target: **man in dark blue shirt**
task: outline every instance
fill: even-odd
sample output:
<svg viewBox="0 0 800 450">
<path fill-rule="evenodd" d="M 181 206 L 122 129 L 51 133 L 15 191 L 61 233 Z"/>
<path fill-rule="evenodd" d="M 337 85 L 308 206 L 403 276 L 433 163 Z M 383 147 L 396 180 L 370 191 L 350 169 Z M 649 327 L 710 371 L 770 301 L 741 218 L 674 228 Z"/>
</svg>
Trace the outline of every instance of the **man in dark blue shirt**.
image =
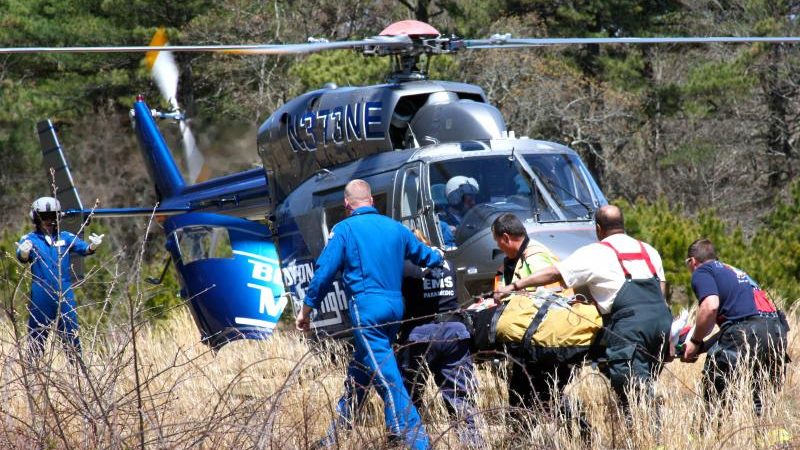
<svg viewBox="0 0 800 450">
<path fill-rule="evenodd" d="M 355 352 L 349 365 L 344 394 L 336 406 L 338 418 L 322 445 L 335 445 L 336 425 L 350 424 L 353 406 L 361 406 L 369 386 L 374 385 L 383 399 L 386 423 L 393 435 L 403 437 L 407 445 L 414 449 L 428 449 L 429 442 L 418 413 L 405 388 L 392 348 L 404 311 L 401 289 L 404 261 L 408 259 L 415 264 L 430 267 L 441 266 L 443 259 L 441 254 L 421 243 L 411 232 L 398 222 L 379 214 L 373 205 L 370 187 L 364 180 L 351 180 L 344 189 L 344 204 L 350 216 L 333 227 L 329 241 L 317 261 L 314 276 L 307 290 L 302 310 L 296 319 L 296 328 L 305 331 L 310 330 L 310 312 L 319 306 L 336 273 L 341 270 L 347 296 L 354 338 Z"/>
<path fill-rule="evenodd" d="M 726 387 L 739 365 L 747 363 L 747 369 L 752 374 L 754 408 L 757 415 L 761 416 L 762 402 L 760 387 L 767 382 L 777 388 L 781 385 L 786 357 L 786 329 L 778 313 L 769 300 L 761 296 L 761 291 L 755 283 L 746 273 L 718 261 L 712 242 L 706 239 L 699 239 L 690 245 L 686 265 L 692 273 L 692 287 L 700 303 L 694 332 L 688 342 L 682 359 L 686 362 L 695 361 L 705 338 L 712 330 L 715 323 L 720 327 L 717 341 L 709 349 L 704 368 L 704 396 L 710 401 L 714 393 L 724 400 Z"/>
</svg>

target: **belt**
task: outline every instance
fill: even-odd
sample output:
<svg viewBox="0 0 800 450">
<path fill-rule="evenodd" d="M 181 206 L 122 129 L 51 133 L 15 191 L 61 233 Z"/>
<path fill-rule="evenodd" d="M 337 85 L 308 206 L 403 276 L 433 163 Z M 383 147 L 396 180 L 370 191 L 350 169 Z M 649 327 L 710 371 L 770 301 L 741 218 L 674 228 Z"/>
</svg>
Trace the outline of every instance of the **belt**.
<svg viewBox="0 0 800 450">
<path fill-rule="evenodd" d="M 720 325 L 720 329 L 728 326 L 745 322 L 752 320 L 761 319 L 779 319 L 779 315 L 778 312 L 758 312 L 756 314 L 742 318 L 733 320 L 727 320 Z"/>
<path fill-rule="evenodd" d="M 447 311 L 449 312 L 437 313 L 432 316 L 427 316 L 423 318 L 412 318 L 407 320 L 403 325 L 407 326 L 410 329 L 418 326 L 435 323 L 446 323 L 450 322 L 465 323 L 465 317 L 461 312 L 457 311 Z"/>
<path fill-rule="evenodd" d="M 434 316 L 434 322 L 437 323 L 456 322 L 460 323 L 464 323 L 464 319 L 463 315 L 459 312 L 455 311 L 450 312 L 438 313 Z"/>
</svg>

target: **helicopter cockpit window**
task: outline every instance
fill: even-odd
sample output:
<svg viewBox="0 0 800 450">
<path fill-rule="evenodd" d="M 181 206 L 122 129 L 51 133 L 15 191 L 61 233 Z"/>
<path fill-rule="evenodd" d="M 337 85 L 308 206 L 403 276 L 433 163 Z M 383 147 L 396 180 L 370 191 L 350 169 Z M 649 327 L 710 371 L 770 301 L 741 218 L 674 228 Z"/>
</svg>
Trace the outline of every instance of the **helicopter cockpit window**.
<svg viewBox="0 0 800 450">
<path fill-rule="evenodd" d="M 430 164 L 429 172 L 432 199 L 440 222 L 440 229 L 445 247 L 458 246 L 479 231 L 488 229 L 495 218 L 502 213 L 511 212 L 521 217 L 543 222 L 583 220 L 591 219 L 592 198 L 589 189 L 570 155 L 550 154 L 546 155 L 526 155 L 525 160 L 529 165 L 539 167 L 533 170 L 537 178 L 544 178 L 538 183 L 532 182 L 520 163 L 504 155 L 443 161 Z"/>
<path fill-rule="evenodd" d="M 334 225 L 343 220 L 348 216 L 342 200 L 340 200 L 336 203 L 327 205 L 324 210 L 325 214 L 324 220 L 327 233 L 326 234 L 326 244 L 327 242 L 327 237 Z M 380 214 L 387 215 L 387 193 L 373 193 L 373 198 L 374 206 Z"/>
<path fill-rule="evenodd" d="M 176 240 L 178 243 L 182 261 L 184 265 L 200 260 L 216 258 L 233 258 L 233 253 L 227 228 L 222 227 L 202 226 L 193 226 L 179 229 L 175 231 Z"/>
</svg>

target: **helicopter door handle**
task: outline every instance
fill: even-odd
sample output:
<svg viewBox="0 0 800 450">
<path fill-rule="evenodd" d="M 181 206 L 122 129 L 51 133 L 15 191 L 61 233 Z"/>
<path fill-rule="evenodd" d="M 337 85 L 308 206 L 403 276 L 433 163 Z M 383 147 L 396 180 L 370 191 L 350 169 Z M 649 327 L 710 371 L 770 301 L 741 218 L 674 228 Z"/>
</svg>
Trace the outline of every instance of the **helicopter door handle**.
<svg viewBox="0 0 800 450">
<path fill-rule="evenodd" d="M 462 273 L 466 272 L 469 275 L 473 275 L 477 273 L 478 273 L 477 267 L 475 266 L 470 266 L 466 267 L 459 267 L 456 269 L 457 273 Z"/>
</svg>

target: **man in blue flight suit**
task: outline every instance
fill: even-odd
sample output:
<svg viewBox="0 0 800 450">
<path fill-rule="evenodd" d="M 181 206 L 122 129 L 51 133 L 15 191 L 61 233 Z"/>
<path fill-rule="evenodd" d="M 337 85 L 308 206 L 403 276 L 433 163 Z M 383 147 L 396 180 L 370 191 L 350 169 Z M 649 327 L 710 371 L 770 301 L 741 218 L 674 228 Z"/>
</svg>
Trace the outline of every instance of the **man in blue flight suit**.
<svg viewBox="0 0 800 450">
<path fill-rule="evenodd" d="M 78 333 L 78 325 L 76 305 L 71 281 L 70 254 L 77 253 L 84 256 L 92 254 L 101 243 L 103 235 L 91 234 L 89 245 L 72 233 L 58 230 L 58 216 L 61 210 L 59 201 L 52 197 L 42 197 L 33 202 L 30 212 L 30 216 L 36 227 L 34 231 L 23 236 L 17 244 L 16 255 L 19 261 L 31 264 L 32 282 L 29 308 L 30 314 L 28 325 L 29 352 L 32 358 L 38 359 L 44 351 L 44 345 L 49 333 L 51 324 L 54 322 L 71 362 L 82 352 Z"/>
<path fill-rule="evenodd" d="M 456 273 L 447 260 L 441 267 L 421 268 L 406 261 L 403 279 L 402 292 L 406 302 L 406 310 L 398 341 L 401 346 L 398 355 L 403 376 L 413 402 L 418 409 L 422 404 L 422 395 L 425 385 L 425 366 L 429 369 L 452 417 L 461 443 L 470 448 L 485 448 L 485 443 L 476 425 L 477 410 L 474 398 L 477 386 L 470 346 L 470 334 L 461 316 L 457 311 L 459 307 L 456 291 Z M 427 238 L 418 230 L 414 230 L 414 234 L 423 243 L 428 244 Z"/>
<path fill-rule="evenodd" d="M 399 223 L 378 213 L 374 207 L 370 187 L 365 181 L 356 179 L 349 182 L 345 188 L 344 203 L 350 216 L 333 227 L 328 243 L 317 261 L 314 276 L 306 292 L 303 308 L 296 319 L 296 327 L 304 332 L 310 329 L 310 316 L 312 309 L 318 309 L 325 293 L 337 272 L 342 271 L 342 277 L 349 300 L 348 306 L 353 329 L 355 352 L 349 365 L 344 394 L 336 406 L 339 419 L 335 420 L 331 431 L 321 444 L 334 445 L 337 425 L 347 426 L 350 422 L 353 408 L 362 405 L 369 386 L 374 385 L 383 399 L 386 424 L 394 436 L 402 436 L 408 446 L 414 449 L 425 449 L 429 447 L 429 441 L 419 416 L 404 386 L 392 348 L 404 311 L 401 289 L 404 259 L 428 267 L 440 266 L 443 261 L 442 255 L 418 241 L 413 234 Z"/>
</svg>

